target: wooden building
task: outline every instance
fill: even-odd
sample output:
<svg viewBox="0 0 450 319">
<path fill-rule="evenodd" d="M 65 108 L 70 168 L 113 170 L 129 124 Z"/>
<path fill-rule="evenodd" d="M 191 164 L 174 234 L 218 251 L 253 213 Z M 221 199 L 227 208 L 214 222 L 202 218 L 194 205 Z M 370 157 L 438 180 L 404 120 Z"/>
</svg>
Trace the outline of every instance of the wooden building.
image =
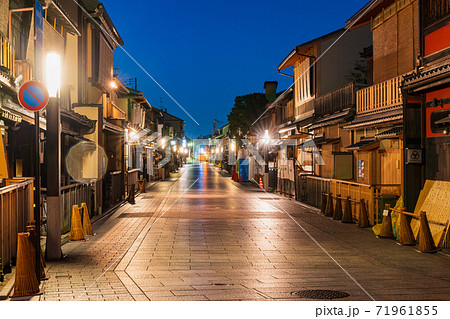
<svg viewBox="0 0 450 319">
<path fill-rule="evenodd" d="M 359 54 L 363 49 L 372 43 L 371 33 L 369 25 L 362 25 L 350 30 L 340 29 L 295 47 L 291 52 L 278 66 L 278 72 L 293 77 L 293 101 L 287 103 L 286 108 L 287 121 L 278 126 L 278 132 L 281 139 L 295 139 L 297 146 L 297 150 L 288 151 L 288 167 L 298 166 L 298 171 L 295 175 L 295 179 L 290 178 L 292 183 L 298 178 L 309 178 L 300 175 L 312 175 L 328 178 L 352 179 L 352 160 L 351 154 L 343 154 L 344 150 L 350 140 L 350 133 L 340 129 L 342 124 L 352 119 L 355 113 L 354 97 L 356 89 L 364 85 L 355 82 L 365 82 L 365 73 L 358 70 L 365 70 L 366 62 Z M 301 196 L 298 187 L 289 191 L 292 196 L 295 190 L 296 197 L 306 199 L 308 191 L 305 186 Z M 284 73 L 289 67 L 293 67 L 293 75 Z M 309 197 L 317 197 L 314 193 Z M 295 162 L 294 166 L 289 161 Z"/>
<path fill-rule="evenodd" d="M 418 68 L 411 74 L 404 76 L 402 84 L 404 98 L 404 126 L 405 164 L 405 183 L 404 188 L 407 210 L 413 210 L 419 194 L 426 180 L 445 181 L 450 181 L 450 136 L 450 2 L 443 0 L 429 0 L 421 2 L 420 10 L 421 22 L 419 45 L 420 51 Z"/>
<path fill-rule="evenodd" d="M 355 178 L 356 182 L 369 185 L 377 185 L 379 194 L 388 194 L 401 195 L 403 191 L 404 176 L 403 171 L 403 144 L 404 98 L 400 91 L 401 80 L 403 75 L 412 72 L 418 65 L 417 58 L 419 51 L 419 13 L 417 0 L 372 0 L 346 22 L 346 28 L 351 29 L 354 23 L 360 24 L 369 23 L 373 36 L 372 52 L 368 48 L 361 54 L 366 58 L 372 72 L 372 85 L 356 92 L 356 116 L 351 122 L 343 126 L 343 129 L 351 131 L 352 144 L 345 146 L 347 150 L 354 151 L 355 159 Z"/>
<path fill-rule="evenodd" d="M 94 198 L 97 213 L 101 214 L 103 210 L 103 196 L 110 193 L 103 190 L 103 177 L 106 173 L 107 179 L 112 172 L 120 171 L 118 179 L 122 181 L 116 185 L 125 184 L 126 176 L 123 153 L 125 129 L 124 121 L 125 115 L 117 105 L 118 91 L 124 88 L 114 76 L 113 67 L 113 52 L 119 45 L 123 45 L 123 41 L 115 27 L 104 6 L 101 2 L 94 0 L 83 0 L 79 1 L 81 8 L 74 2 L 69 0 L 62 1 L 68 11 L 76 15 L 78 28 L 81 35 L 73 43 L 73 51 L 77 58 L 74 71 L 78 76 L 78 81 L 72 96 L 72 104 L 74 111 L 87 117 L 96 123 L 94 132 L 84 137 L 102 147 L 108 157 L 108 163 L 101 161 L 92 162 L 93 167 L 89 169 L 95 175 Z"/>
</svg>

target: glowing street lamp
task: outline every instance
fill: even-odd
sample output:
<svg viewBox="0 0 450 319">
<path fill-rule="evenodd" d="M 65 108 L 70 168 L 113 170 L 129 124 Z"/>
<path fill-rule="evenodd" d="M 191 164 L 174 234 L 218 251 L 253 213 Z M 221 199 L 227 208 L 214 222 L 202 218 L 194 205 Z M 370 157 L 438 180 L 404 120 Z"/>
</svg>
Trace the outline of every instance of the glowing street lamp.
<svg viewBox="0 0 450 319">
<path fill-rule="evenodd" d="M 269 130 L 265 130 L 265 133 L 262 139 L 262 141 L 264 145 L 264 182 L 265 180 L 264 187 L 268 186 L 267 185 L 266 182 L 268 179 L 269 172 L 268 165 L 268 146 L 270 142 L 270 137 L 268 131 Z"/>
<path fill-rule="evenodd" d="M 270 137 L 268 131 L 269 130 L 265 130 L 265 133 L 262 139 L 264 144 L 268 144 L 270 141 Z"/>
<path fill-rule="evenodd" d="M 53 168 L 47 170 L 47 220 L 48 218 L 47 229 L 46 255 L 49 260 L 57 260 L 61 259 L 61 216 L 60 212 L 61 202 L 61 193 L 60 189 L 61 173 L 60 165 L 61 161 L 61 126 L 59 98 L 60 94 L 61 78 L 61 56 L 56 52 L 48 52 L 45 57 L 45 72 L 44 76 L 49 96 L 49 102 L 46 108 L 47 134 L 46 147 L 47 156 L 46 161 L 46 167 Z M 41 222 L 36 219 L 37 225 Z M 39 231 L 36 238 L 40 237 Z"/>
<path fill-rule="evenodd" d="M 233 153 L 236 149 L 236 143 L 237 142 L 233 141 L 232 140 L 230 148 L 232 152 L 233 150 Z"/>
<path fill-rule="evenodd" d="M 50 97 L 59 97 L 60 86 L 61 78 L 61 62 L 60 55 L 55 52 L 49 52 L 46 56 L 46 71 L 45 76 L 47 89 Z"/>
</svg>

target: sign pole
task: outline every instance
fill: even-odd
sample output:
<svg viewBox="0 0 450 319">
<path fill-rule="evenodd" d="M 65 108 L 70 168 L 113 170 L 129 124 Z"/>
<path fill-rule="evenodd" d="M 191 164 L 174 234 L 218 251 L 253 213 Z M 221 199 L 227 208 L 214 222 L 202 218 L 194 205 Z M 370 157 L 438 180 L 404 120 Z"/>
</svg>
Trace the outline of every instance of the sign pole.
<svg viewBox="0 0 450 319">
<path fill-rule="evenodd" d="M 44 85 L 37 81 L 28 81 L 21 86 L 18 93 L 18 99 L 20 104 L 27 109 L 34 112 L 35 121 L 34 122 L 35 127 L 34 140 L 35 168 L 34 166 L 34 216 L 36 235 L 34 244 L 36 256 L 35 269 L 38 282 L 40 285 L 41 277 L 41 251 L 40 247 L 41 227 L 41 186 L 40 153 L 40 110 L 46 107 L 49 99 L 48 92 Z"/>
<path fill-rule="evenodd" d="M 35 184 L 34 186 L 35 190 L 34 195 L 35 199 L 34 216 L 35 223 L 36 227 L 36 234 L 35 238 L 36 242 L 35 244 L 36 262 L 35 261 L 36 269 L 36 274 L 39 285 L 41 281 L 41 260 L 40 262 L 41 255 L 40 248 L 41 226 L 41 182 L 40 159 L 40 129 L 39 122 L 40 116 L 38 110 L 35 114 L 35 154 L 36 158 L 35 163 Z"/>
<path fill-rule="evenodd" d="M 35 119 L 35 173 L 35 191 L 34 196 L 35 202 L 34 215 L 36 235 L 35 237 L 36 269 L 36 275 L 38 283 L 41 284 L 41 273 L 40 269 L 41 265 L 41 247 L 40 243 L 41 231 L 41 186 L 40 153 L 40 109 L 44 108 L 48 102 L 48 93 L 46 89 L 40 82 L 35 81 L 31 81 L 24 85 L 19 92 L 19 103 L 23 106 L 34 111 Z M 34 29 L 35 33 L 34 48 L 34 56 L 35 60 L 34 67 L 34 76 L 37 81 L 42 80 L 43 76 L 43 61 L 42 57 L 43 51 L 43 8 L 39 1 L 35 0 L 34 11 Z"/>
</svg>

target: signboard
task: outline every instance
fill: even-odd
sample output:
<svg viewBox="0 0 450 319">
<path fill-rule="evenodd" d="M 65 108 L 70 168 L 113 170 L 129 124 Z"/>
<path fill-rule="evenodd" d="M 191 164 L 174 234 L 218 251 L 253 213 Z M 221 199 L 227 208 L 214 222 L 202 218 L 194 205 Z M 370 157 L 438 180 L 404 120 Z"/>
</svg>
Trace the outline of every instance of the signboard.
<svg viewBox="0 0 450 319">
<path fill-rule="evenodd" d="M 420 149 L 411 149 L 407 148 L 406 151 L 406 164 L 421 164 L 422 162 L 422 150 Z"/>
<path fill-rule="evenodd" d="M 35 0 L 35 57 L 36 61 L 35 66 L 35 79 L 39 80 L 43 80 L 43 9 L 41 5 L 38 0 Z"/>
<path fill-rule="evenodd" d="M 146 148 L 147 152 L 146 156 L 147 162 L 147 173 L 149 176 L 153 176 L 154 175 L 153 158 L 153 149 L 151 148 Z"/>
<path fill-rule="evenodd" d="M 364 179 L 365 175 L 365 164 L 364 160 L 358 160 L 358 177 Z"/>
<path fill-rule="evenodd" d="M 5 151 L 3 143 L 3 138 L 1 133 L 0 135 L 0 179 L 4 178 L 8 178 L 8 166 L 7 164 Z"/>
<path fill-rule="evenodd" d="M 18 99 L 20 104 L 25 108 L 31 111 L 36 112 L 42 110 L 48 104 L 49 96 L 48 92 L 45 86 L 41 83 L 37 81 L 29 81 L 24 83 L 19 90 L 18 95 Z"/>
<path fill-rule="evenodd" d="M 4 119 L 6 119 L 13 122 L 19 123 L 22 121 L 22 117 L 13 113 L 12 113 L 9 111 L 0 107 L 0 116 Z"/>
</svg>

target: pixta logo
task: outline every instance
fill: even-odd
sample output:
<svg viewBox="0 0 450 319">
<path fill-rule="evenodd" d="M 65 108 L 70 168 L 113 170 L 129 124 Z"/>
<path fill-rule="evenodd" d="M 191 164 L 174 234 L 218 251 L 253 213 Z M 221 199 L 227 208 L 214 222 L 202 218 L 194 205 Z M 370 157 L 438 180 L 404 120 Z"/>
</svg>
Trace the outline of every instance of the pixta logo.
<svg viewBox="0 0 450 319">
<path fill-rule="evenodd" d="M 241 139 L 242 148 L 238 148 L 236 139 L 215 140 L 209 139 L 194 139 L 192 142 L 193 158 L 198 160 L 215 161 L 222 161 L 226 159 L 229 165 L 235 165 L 238 158 L 244 160 L 242 165 L 247 165 L 251 156 L 254 158 L 258 165 L 263 166 L 265 161 L 261 154 L 268 150 L 280 150 L 280 155 L 279 159 L 283 160 L 287 159 L 288 146 L 297 146 L 296 140 L 290 139 L 272 139 L 266 142 L 253 144 L 247 139 Z M 325 165 L 322 157 L 314 141 L 311 139 L 301 144 L 300 150 L 300 158 L 299 163 L 302 165 L 313 157 L 316 164 L 321 165 Z"/>
<path fill-rule="evenodd" d="M 128 151 L 128 157 L 129 165 L 133 166 L 143 172 L 143 155 L 146 150 L 152 151 L 158 149 L 160 149 L 164 157 L 158 162 L 158 168 L 161 168 L 171 162 L 172 156 L 172 152 L 170 146 L 170 137 L 166 136 L 162 136 L 159 132 L 155 132 L 149 135 L 150 130 L 144 129 L 138 132 L 129 134 L 127 143 Z M 148 145 L 152 145 L 152 147 L 146 146 Z"/>
<path fill-rule="evenodd" d="M 253 144 L 247 139 L 241 139 L 240 148 L 236 139 L 194 139 L 189 143 L 190 155 L 193 160 L 204 160 L 213 162 L 226 160 L 229 165 L 235 165 L 238 159 L 244 159 L 242 165 L 248 165 L 251 156 L 262 167 L 265 163 L 263 156 L 264 152 L 270 150 L 280 151 L 280 160 L 287 160 L 288 146 L 298 147 L 295 139 L 272 139 L 261 143 Z M 173 154 L 170 143 L 171 139 L 167 136 L 163 136 L 157 132 L 149 134 L 149 130 L 145 129 L 128 135 L 128 145 L 129 163 L 133 163 L 135 168 L 143 171 L 143 155 L 145 151 L 149 149 L 151 151 L 159 149 L 163 157 L 158 163 L 158 167 L 161 168 L 171 162 Z M 300 153 L 300 159 L 296 158 L 300 165 L 303 165 L 305 161 L 310 161 L 312 157 L 317 165 L 325 165 L 322 157 L 314 141 L 310 139 L 299 145 Z M 152 145 L 152 147 L 145 146 Z"/>
</svg>

